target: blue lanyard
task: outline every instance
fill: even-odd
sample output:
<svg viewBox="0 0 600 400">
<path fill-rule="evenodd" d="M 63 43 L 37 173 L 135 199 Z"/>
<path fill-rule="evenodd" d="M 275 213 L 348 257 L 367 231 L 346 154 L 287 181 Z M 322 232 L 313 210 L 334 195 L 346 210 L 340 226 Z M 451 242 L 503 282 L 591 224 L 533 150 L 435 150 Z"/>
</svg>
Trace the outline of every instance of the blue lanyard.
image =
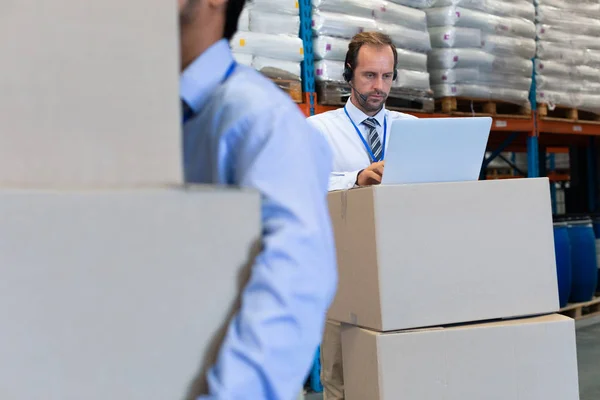
<svg viewBox="0 0 600 400">
<path fill-rule="evenodd" d="M 233 74 L 234 73 L 237 66 L 237 62 L 234 59 L 230 65 L 227 70 L 223 78 L 220 82 L 220 85 L 222 85 L 227 82 L 227 81 Z M 196 114 L 187 104 L 188 103 L 184 103 L 183 107 L 184 111 L 183 118 L 183 124 L 184 124 Z"/>
<path fill-rule="evenodd" d="M 234 59 L 230 65 L 220 84 L 222 85 L 223 84 L 232 76 L 237 66 L 237 63 Z"/>
<path fill-rule="evenodd" d="M 344 110 L 348 118 L 352 124 L 361 140 L 369 155 L 373 163 L 374 162 L 382 161 L 384 160 L 386 140 L 387 138 L 387 115 L 384 119 L 384 135 L 382 147 L 381 157 L 380 159 L 376 159 L 369 144 L 367 142 L 358 128 L 350 116 L 345 106 Z"/>
</svg>

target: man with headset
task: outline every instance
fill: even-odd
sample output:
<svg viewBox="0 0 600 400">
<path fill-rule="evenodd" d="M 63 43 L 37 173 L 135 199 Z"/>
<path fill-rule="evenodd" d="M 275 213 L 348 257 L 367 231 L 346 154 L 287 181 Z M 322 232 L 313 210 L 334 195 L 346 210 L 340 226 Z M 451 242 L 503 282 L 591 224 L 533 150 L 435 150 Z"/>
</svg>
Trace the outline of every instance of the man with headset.
<svg viewBox="0 0 600 400">
<path fill-rule="evenodd" d="M 397 119 L 414 118 L 413 116 L 385 109 L 385 103 L 397 74 L 396 68 L 398 55 L 390 37 L 378 32 L 365 32 L 357 35 L 352 39 L 346 56 L 344 78 L 352 88 L 351 95 L 345 107 L 340 109 L 310 117 L 309 122 L 319 129 L 328 141 L 333 152 L 333 171 L 330 176 L 329 190 L 340 190 L 360 186 L 379 184 L 383 173 L 385 152 L 392 121 Z"/>
<path fill-rule="evenodd" d="M 328 141 L 333 152 L 333 171 L 330 176 L 329 190 L 343 190 L 355 187 L 380 184 L 383 172 L 385 152 L 392 120 L 416 117 L 384 109 L 385 103 L 397 74 L 396 68 L 398 55 L 390 37 L 378 32 L 365 32 L 357 35 L 352 39 L 346 56 L 344 78 L 352 88 L 351 95 L 345 107 L 309 118 L 309 122 L 319 129 Z M 342 355 L 340 335 L 340 325 L 332 321 L 327 321 L 321 351 L 321 377 L 324 388 L 324 400 L 344 399 L 343 382 Z"/>
<path fill-rule="evenodd" d="M 181 57 L 180 93 L 183 111 L 183 142 L 185 177 L 187 182 L 242 186 L 260 192 L 262 200 L 262 249 L 252 266 L 251 275 L 241 294 L 241 304 L 230 323 L 215 360 L 208 360 L 209 370 L 191 392 L 192 398 L 230 400 L 293 399 L 300 391 L 322 336 L 325 313 L 333 297 L 336 285 L 335 252 L 326 198 L 331 154 L 326 142 L 317 131 L 308 124 L 298 108 L 285 93 L 258 72 L 235 62 L 228 43 L 235 32 L 245 0 L 178 0 L 180 17 Z"/>
</svg>

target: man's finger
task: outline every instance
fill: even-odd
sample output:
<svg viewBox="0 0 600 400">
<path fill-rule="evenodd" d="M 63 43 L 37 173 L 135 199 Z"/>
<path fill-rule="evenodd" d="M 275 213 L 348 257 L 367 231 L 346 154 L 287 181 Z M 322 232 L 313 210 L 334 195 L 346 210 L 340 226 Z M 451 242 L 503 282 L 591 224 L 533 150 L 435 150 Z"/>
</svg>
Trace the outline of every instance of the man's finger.
<svg viewBox="0 0 600 400">
<path fill-rule="evenodd" d="M 373 169 L 371 170 L 374 172 L 380 177 L 383 175 L 384 170 L 383 166 L 375 165 Z"/>
<path fill-rule="evenodd" d="M 377 184 L 381 183 L 381 176 L 376 173 L 377 172 L 372 171 L 368 171 L 368 180 L 370 183 L 371 184 Z"/>
<path fill-rule="evenodd" d="M 382 161 L 381 162 L 377 162 L 370 165 L 368 169 L 375 172 L 379 175 L 381 176 L 383 174 L 384 164 L 386 162 Z"/>
</svg>

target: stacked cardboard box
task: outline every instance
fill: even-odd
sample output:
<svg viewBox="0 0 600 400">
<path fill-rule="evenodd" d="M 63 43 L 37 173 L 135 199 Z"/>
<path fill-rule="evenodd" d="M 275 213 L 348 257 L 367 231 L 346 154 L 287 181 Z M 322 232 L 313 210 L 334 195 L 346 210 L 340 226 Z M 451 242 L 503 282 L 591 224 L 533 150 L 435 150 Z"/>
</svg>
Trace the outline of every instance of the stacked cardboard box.
<svg viewBox="0 0 600 400">
<path fill-rule="evenodd" d="M 494 0 L 475 1 L 469 0 L 436 0 L 431 8 L 426 10 L 432 43 L 434 49 L 429 55 L 429 69 L 433 91 L 438 98 L 449 97 L 464 97 L 504 101 L 529 106 L 529 92 L 531 85 L 533 65 L 531 60 L 535 54 L 535 27 L 534 23 L 535 11 L 531 0 L 512 0 L 508 1 Z"/>
<path fill-rule="evenodd" d="M 11 34 L 1 35 L 0 96 L 0 234 L 1 239 L 0 342 L 0 399 L 96 400 L 105 399 L 181 399 L 203 387 L 201 369 L 210 364 L 239 292 L 254 243 L 260 236 L 260 208 L 257 194 L 225 189 L 183 187 L 182 176 L 180 117 L 178 86 L 178 35 L 176 3 L 153 0 L 126 2 L 111 0 L 75 5 L 68 0 L 50 2 L 14 2 L 3 8 L 3 29 Z M 139 43 L 152 43 L 151 52 Z"/>
<path fill-rule="evenodd" d="M 551 314 L 559 309 L 548 179 L 493 181 L 385 186 L 329 193 L 329 200 L 336 238 L 339 272 L 338 293 L 327 317 L 345 324 L 342 335 L 344 378 L 347 399 L 391 400 L 396 399 L 480 399 L 577 400 L 578 392 L 574 323 L 568 318 Z"/>
<path fill-rule="evenodd" d="M 425 12 L 421 10 L 404 5 L 399 1 L 393 2 L 377 0 L 313 0 L 313 22 L 315 65 L 315 75 L 320 87 L 325 89 L 320 91 L 322 103 L 332 104 L 349 95 L 349 86 L 345 84 L 343 76 L 345 57 L 350 39 L 359 32 L 378 31 L 390 35 L 398 50 L 398 76 L 393 85 L 391 97 L 403 97 L 428 98 L 430 94 L 429 74 L 427 72 L 427 53 L 431 48 Z"/>
<path fill-rule="evenodd" d="M 300 20 L 299 11 L 299 4 L 297 0 L 255 0 L 247 5 L 240 18 L 238 26 L 239 30 L 231 41 L 231 45 L 234 55 L 239 62 L 252 67 L 276 81 L 285 89 L 289 89 L 289 82 L 286 86 L 283 81 L 292 81 L 301 82 L 301 63 L 304 58 L 303 42 L 299 37 Z M 298 83 L 296 91 L 292 95 L 298 94 L 301 100 L 301 88 Z"/>
</svg>

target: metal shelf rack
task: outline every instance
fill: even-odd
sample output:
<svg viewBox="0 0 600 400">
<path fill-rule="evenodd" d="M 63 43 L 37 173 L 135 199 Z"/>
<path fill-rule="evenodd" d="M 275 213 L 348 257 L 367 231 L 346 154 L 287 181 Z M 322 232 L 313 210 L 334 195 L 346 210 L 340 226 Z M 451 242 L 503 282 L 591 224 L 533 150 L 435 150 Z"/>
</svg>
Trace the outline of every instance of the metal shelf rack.
<svg viewBox="0 0 600 400">
<path fill-rule="evenodd" d="M 488 148 L 494 157 L 502 152 L 526 152 L 528 161 L 528 177 L 539 177 L 542 172 L 552 179 L 559 180 L 570 179 L 568 175 L 540 171 L 540 159 L 546 160 L 546 148 L 557 147 L 586 146 L 588 150 L 587 163 L 587 168 L 590 172 L 587 177 L 588 207 L 590 212 L 596 212 L 596 181 L 595 177 L 596 165 L 595 137 L 600 135 L 600 122 L 572 121 L 539 117 L 535 108 L 535 76 L 534 76 L 530 97 L 533 110 L 531 117 L 494 117 Z M 339 108 L 317 104 L 314 68 L 314 62 L 312 24 L 312 7 L 311 0 L 299 0 L 300 16 L 300 35 L 304 44 L 304 60 L 302 64 L 302 76 L 305 102 L 299 105 L 303 113 L 308 116 Z M 410 113 L 420 118 L 429 118 L 450 117 L 446 114 L 440 114 Z M 483 161 L 488 164 L 493 157 Z M 553 200 L 556 193 L 552 193 Z"/>
</svg>

